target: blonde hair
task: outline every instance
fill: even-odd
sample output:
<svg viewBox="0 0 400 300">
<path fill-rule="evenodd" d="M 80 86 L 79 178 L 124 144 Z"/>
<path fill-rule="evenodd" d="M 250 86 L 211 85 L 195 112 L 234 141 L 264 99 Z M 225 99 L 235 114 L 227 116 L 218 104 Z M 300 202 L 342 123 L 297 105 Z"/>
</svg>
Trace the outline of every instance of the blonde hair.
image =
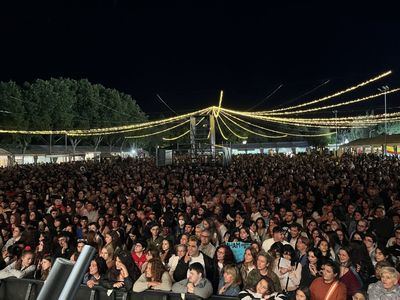
<svg viewBox="0 0 400 300">
<path fill-rule="evenodd" d="M 228 274 L 232 276 L 233 278 L 233 283 L 239 285 L 241 284 L 241 277 L 237 268 L 233 265 L 226 265 L 224 268 L 223 272 Z"/>
<path fill-rule="evenodd" d="M 393 267 L 382 267 L 380 271 L 380 273 L 381 277 L 383 273 L 387 273 L 390 277 L 397 280 L 399 278 L 399 274 L 395 268 Z"/>
</svg>

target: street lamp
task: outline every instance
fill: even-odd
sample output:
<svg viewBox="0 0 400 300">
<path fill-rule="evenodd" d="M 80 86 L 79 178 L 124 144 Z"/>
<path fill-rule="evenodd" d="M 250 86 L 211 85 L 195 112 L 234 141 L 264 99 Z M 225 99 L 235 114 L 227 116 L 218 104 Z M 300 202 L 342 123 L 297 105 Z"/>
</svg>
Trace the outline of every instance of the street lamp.
<svg viewBox="0 0 400 300">
<path fill-rule="evenodd" d="M 387 116 L 387 92 L 389 91 L 389 87 L 386 85 L 379 88 L 378 89 L 379 91 L 384 93 L 384 116 L 385 126 L 384 149 L 384 155 L 388 154 L 387 153 Z"/>
</svg>

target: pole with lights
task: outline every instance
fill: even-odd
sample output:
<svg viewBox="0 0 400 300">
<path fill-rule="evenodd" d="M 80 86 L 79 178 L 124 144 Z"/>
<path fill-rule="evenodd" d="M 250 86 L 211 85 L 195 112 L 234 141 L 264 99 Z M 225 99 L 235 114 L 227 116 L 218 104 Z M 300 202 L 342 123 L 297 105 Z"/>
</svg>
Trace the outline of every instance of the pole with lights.
<svg viewBox="0 0 400 300">
<path fill-rule="evenodd" d="M 384 93 L 384 122 L 385 126 L 384 137 L 384 154 L 386 157 L 387 151 L 387 92 L 389 91 L 389 87 L 386 85 L 379 88 L 378 89 L 378 90 Z"/>
<path fill-rule="evenodd" d="M 335 114 L 336 130 L 335 145 L 335 156 L 337 156 L 337 152 L 338 140 L 338 132 L 337 119 L 337 115 L 338 111 L 337 110 L 333 110 L 335 111 L 331 111 Z"/>
</svg>

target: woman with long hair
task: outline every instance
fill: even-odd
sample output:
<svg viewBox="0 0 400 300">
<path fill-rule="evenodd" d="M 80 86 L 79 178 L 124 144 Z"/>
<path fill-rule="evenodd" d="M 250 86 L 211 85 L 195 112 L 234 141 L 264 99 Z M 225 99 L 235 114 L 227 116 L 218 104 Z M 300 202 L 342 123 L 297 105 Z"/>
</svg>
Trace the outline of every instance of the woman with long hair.
<svg viewBox="0 0 400 300">
<path fill-rule="evenodd" d="M 298 288 L 296 291 L 295 296 L 295 300 L 310 300 L 311 298 L 311 293 L 308 286 L 303 286 L 305 287 Z"/>
<path fill-rule="evenodd" d="M 362 288 L 362 282 L 360 277 L 357 272 L 356 268 L 353 264 L 351 259 L 352 253 L 352 249 L 349 247 L 343 247 L 339 250 L 338 257 L 338 261 L 340 265 L 340 272 L 339 277 L 341 282 L 344 283 L 347 289 L 347 297 L 353 297 L 354 293 Z"/>
<path fill-rule="evenodd" d="M 317 248 L 312 248 L 310 249 L 309 249 L 307 254 L 308 259 L 308 263 L 302 269 L 301 279 L 300 283 L 300 287 L 309 286 L 315 278 L 319 277 L 321 275 L 322 261 L 322 255 L 321 251 Z"/>
<path fill-rule="evenodd" d="M 170 275 L 166 269 L 163 263 L 160 259 L 156 258 L 152 258 L 147 263 L 145 272 L 140 276 L 133 286 L 133 292 L 141 292 L 147 289 L 159 290 L 166 291 L 170 291 L 172 286 L 172 280 Z"/>
<path fill-rule="evenodd" d="M 215 274 L 216 276 L 215 281 L 217 282 L 213 282 L 215 288 L 217 285 L 219 281 L 220 283 L 220 281 L 223 276 L 223 269 L 226 265 L 235 264 L 236 262 L 232 251 L 231 248 L 225 245 L 221 245 L 217 247 L 213 260 L 214 262 L 214 267 L 216 271 Z"/>
<path fill-rule="evenodd" d="M 97 224 L 98 222 L 99 233 L 104 237 L 109 231 L 110 233 L 110 229 L 104 216 L 100 216 L 98 219 Z"/>
<path fill-rule="evenodd" d="M 49 255 L 45 255 L 40 261 L 36 270 L 34 278 L 40 280 L 45 281 L 47 278 L 51 270 L 53 263 L 53 258 Z"/>
<path fill-rule="evenodd" d="M 236 296 L 239 294 L 241 281 L 239 270 L 233 265 L 226 265 L 224 268 L 223 272 L 223 276 L 220 281 L 218 287 L 218 295 L 229 296 Z"/>
<path fill-rule="evenodd" d="M 100 281 L 105 275 L 107 271 L 107 265 L 105 260 L 101 257 L 96 257 L 96 258 L 92 260 L 89 267 L 89 271 L 85 274 L 83 280 L 83 284 L 86 284 L 89 288 L 93 288 L 93 286 L 98 285 Z"/>
<path fill-rule="evenodd" d="M 107 268 L 110 269 L 115 265 L 114 256 L 114 254 L 112 250 L 112 247 L 103 247 L 100 252 L 100 257 L 102 257 L 106 262 Z"/>
<path fill-rule="evenodd" d="M 255 222 L 256 226 L 256 231 L 258 236 L 259 236 L 261 244 L 267 237 L 267 232 L 265 219 L 262 217 L 258 217 Z"/>
<path fill-rule="evenodd" d="M 105 279 L 100 278 L 100 285 L 108 289 L 118 289 L 124 291 L 129 291 L 133 288 L 133 283 L 138 279 L 140 275 L 140 271 L 136 265 L 133 261 L 130 254 L 121 250 L 117 255 L 115 261 L 115 266 L 108 270 L 104 278 Z"/>
<path fill-rule="evenodd" d="M 146 269 L 148 263 L 151 259 L 155 258 L 160 259 L 160 254 L 158 249 L 156 249 L 152 248 L 154 249 L 149 249 L 146 253 L 146 262 L 143 263 L 141 269 L 141 273 L 144 273 Z"/>
<path fill-rule="evenodd" d="M 245 282 L 248 275 L 252 270 L 256 268 L 257 254 L 259 253 L 252 247 L 250 247 L 245 250 L 244 257 L 244 259 L 239 268 L 241 276 L 243 282 Z"/>
<path fill-rule="evenodd" d="M 297 259 L 296 253 L 294 249 L 290 244 L 283 245 L 283 257 L 277 258 L 275 263 L 274 272 L 278 275 L 280 282 L 282 290 L 286 291 L 289 295 L 293 295 L 299 286 L 301 278 L 302 266 Z"/>
<path fill-rule="evenodd" d="M 329 260 L 333 260 L 335 259 L 335 255 L 333 250 L 330 246 L 329 242 L 325 239 L 323 238 L 322 237 L 316 246 L 320 249 L 322 255 L 321 259 L 326 261 Z"/>
<path fill-rule="evenodd" d="M 119 251 L 121 250 L 121 241 L 120 241 L 118 233 L 115 231 L 111 231 L 105 234 L 105 243 L 104 247 L 112 248 L 113 249 L 113 253 L 115 254 Z"/>
<path fill-rule="evenodd" d="M 173 248 L 172 243 L 169 239 L 165 238 L 164 238 L 161 243 L 160 248 L 160 258 L 163 264 L 166 265 L 167 265 L 169 260 L 173 253 L 172 254 Z"/>
</svg>

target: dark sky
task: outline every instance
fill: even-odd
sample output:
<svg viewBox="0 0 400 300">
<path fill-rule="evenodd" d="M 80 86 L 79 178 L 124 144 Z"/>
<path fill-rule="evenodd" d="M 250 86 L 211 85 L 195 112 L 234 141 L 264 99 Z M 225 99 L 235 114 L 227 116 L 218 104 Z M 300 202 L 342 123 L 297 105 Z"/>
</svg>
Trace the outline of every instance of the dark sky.
<svg viewBox="0 0 400 300">
<path fill-rule="evenodd" d="M 182 112 L 217 104 L 219 89 L 225 89 L 224 105 L 228 107 L 246 109 L 261 101 L 280 84 L 284 85 L 276 94 L 257 108 L 262 109 L 311 99 L 357 83 L 389 69 L 394 70 L 394 76 L 378 84 L 400 85 L 400 18 L 395 8 L 382 2 L 378 5 L 339 5 L 334 1 L 322 1 L 318 4 L 282 1 L 271 4 L 267 1 L 242 1 L 235 5 L 233 1 L 116 1 L 73 0 L 65 1 L 13 1 L 1 1 L 0 8 L 1 57 L 0 64 L 0 80 L 14 80 L 20 83 L 38 78 L 62 77 L 83 78 L 131 94 L 145 111 L 152 115 L 168 111 L 156 98 L 157 93 L 175 110 Z M 331 81 L 307 97 L 292 100 L 329 79 Z M 392 96 L 390 106 L 398 98 Z M 376 91 L 376 86 L 369 89 Z"/>
</svg>

